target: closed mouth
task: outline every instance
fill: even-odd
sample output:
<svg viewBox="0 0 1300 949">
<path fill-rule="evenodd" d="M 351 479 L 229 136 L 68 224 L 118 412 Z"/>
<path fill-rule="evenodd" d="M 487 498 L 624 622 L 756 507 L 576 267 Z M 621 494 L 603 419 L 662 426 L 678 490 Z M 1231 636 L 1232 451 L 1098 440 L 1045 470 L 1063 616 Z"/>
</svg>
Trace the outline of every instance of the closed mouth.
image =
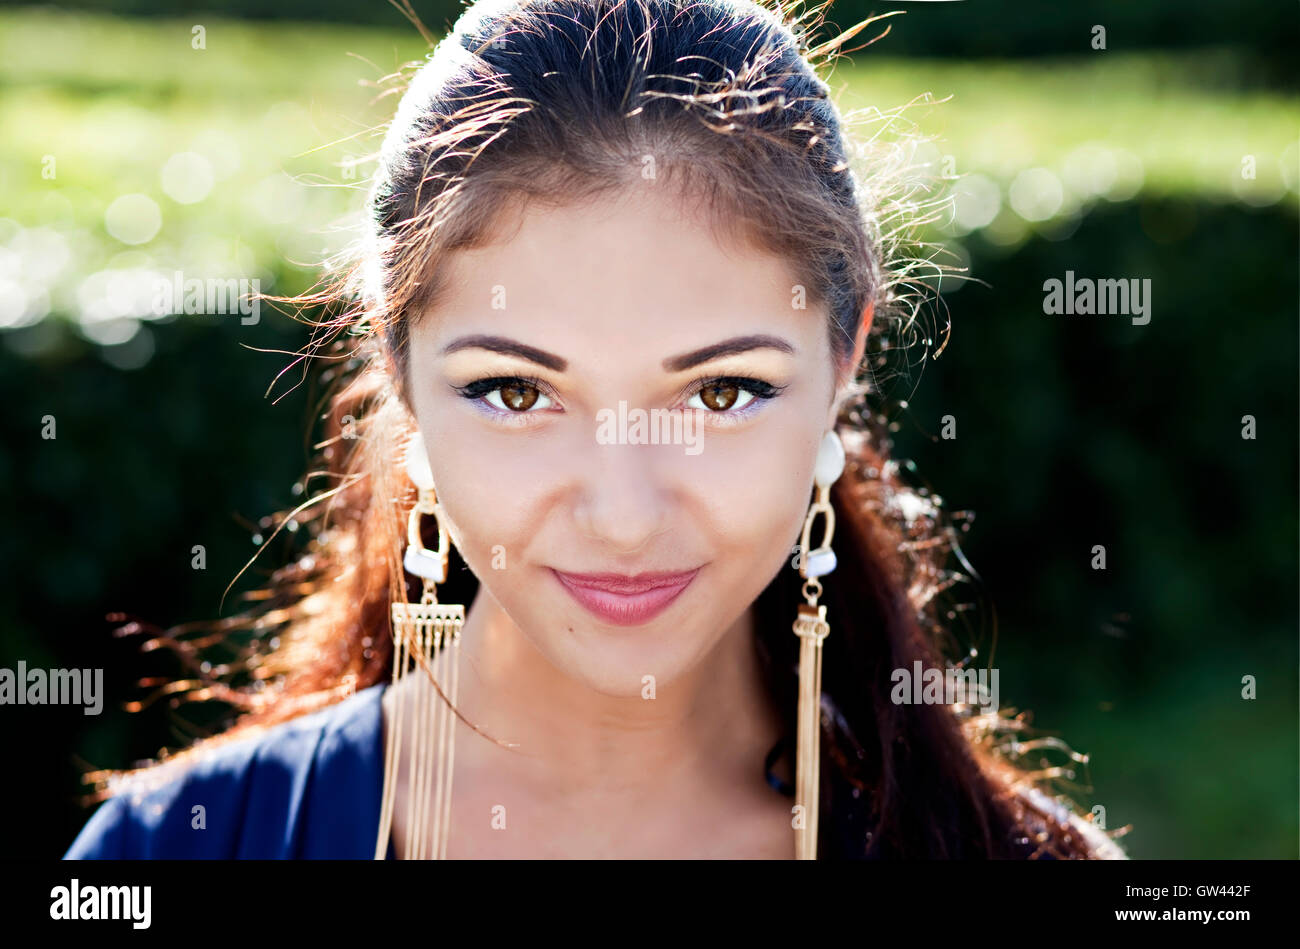
<svg viewBox="0 0 1300 949">
<path fill-rule="evenodd" d="M 557 579 L 574 600 L 599 619 L 615 625 L 630 626 L 647 623 L 668 608 L 689 585 L 702 568 L 681 572 L 644 573 L 631 576 L 618 574 L 571 574 L 551 568 Z"/>
<path fill-rule="evenodd" d="M 657 589 L 684 585 L 700 568 L 688 571 L 645 573 L 630 576 L 614 573 L 578 574 L 555 570 L 561 579 L 568 584 L 625 596 L 637 595 Z"/>
</svg>

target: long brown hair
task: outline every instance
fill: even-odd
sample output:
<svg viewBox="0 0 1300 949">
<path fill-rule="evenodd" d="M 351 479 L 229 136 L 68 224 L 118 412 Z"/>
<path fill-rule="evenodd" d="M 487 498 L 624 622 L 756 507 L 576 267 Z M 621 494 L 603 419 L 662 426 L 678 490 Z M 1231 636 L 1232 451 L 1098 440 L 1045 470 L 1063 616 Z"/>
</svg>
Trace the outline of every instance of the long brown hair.
<svg viewBox="0 0 1300 949">
<path fill-rule="evenodd" d="M 489 241 L 505 219 L 531 202 L 576 202 L 633 187 L 665 188 L 707 210 L 715 227 L 783 257 L 795 267 L 809 307 L 824 306 L 834 355 L 847 359 L 865 311 L 874 311 L 867 356 L 839 422 L 849 464 L 833 491 L 839 569 L 825 581 L 833 632 L 824 648 L 822 857 L 1092 856 L 1084 837 L 1022 791 L 1047 788 L 1064 768 L 1028 772 L 1019 767 L 1024 718 L 962 706 L 894 703 L 890 698 L 891 670 L 942 667 L 960 651 L 942 613 L 961 574 L 945 566 L 957 551 L 952 522 L 930 493 L 908 485 L 894 459 L 879 386 L 893 356 L 919 338 L 925 287 L 917 282 L 914 230 L 933 206 L 896 161 L 899 147 L 852 147 L 820 72 L 871 19 L 813 46 L 828 3 L 796 13 L 797 4 L 724 0 L 479 0 L 410 80 L 379 154 L 366 234 L 351 265 L 323 287 L 289 301 L 312 313 L 313 338 L 300 357 L 322 361 L 331 393 L 308 500 L 280 518 L 308 538 L 301 556 L 277 571 L 246 612 L 218 623 L 173 628 L 147 643 L 174 648 L 194 674 L 165 688 L 176 699 L 225 701 L 238 712 L 234 726 L 180 756 L 262 729 L 390 679 L 390 602 L 416 593 L 400 569 L 403 526 L 415 494 L 397 462 L 411 422 L 405 395 L 409 322 L 439 299 L 448 254 Z M 797 685 L 796 582 L 783 570 L 755 601 L 756 643 L 768 687 L 793 735 Z M 471 603 L 478 581 L 454 553 L 443 601 Z M 215 670 L 201 664 L 204 647 L 238 632 L 255 636 Z"/>
</svg>

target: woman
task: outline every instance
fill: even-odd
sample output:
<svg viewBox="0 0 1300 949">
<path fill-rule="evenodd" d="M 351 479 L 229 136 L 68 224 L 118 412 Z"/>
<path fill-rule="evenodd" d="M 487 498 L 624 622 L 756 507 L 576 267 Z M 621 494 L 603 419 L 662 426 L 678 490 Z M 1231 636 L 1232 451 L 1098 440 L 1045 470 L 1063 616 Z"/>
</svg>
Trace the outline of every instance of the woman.
<svg viewBox="0 0 1300 949">
<path fill-rule="evenodd" d="M 899 670 L 944 669 L 936 606 L 950 536 L 932 503 L 903 486 L 858 377 L 870 345 L 907 330 L 896 236 L 880 225 L 900 210 L 849 167 L 850 146 L 815 65 L 867 23 L 809 50 L 806 25 L 744 0 L 506 0 L 474 4 L 415 76 L 387 133 L 370 202 L 370 235 L 354 269 L 333 290 L 298 301 L 333 305 L 313 348 L 347 357 L 321 461 L 339 483 L 292 514 L 314 534 L 308 556 L 282 570 L 246 627 L 279 640 L 194 691 L 245 709 L 236 728 L 120 785 L 71 847 L 68 857 L 777 857 L 866 858 L 1123 856 L 1104 833 L 1049 797 L 1001 746 L 1021 723 L 963 702 L 912 702 L 895 688 Z"/>
</svg>

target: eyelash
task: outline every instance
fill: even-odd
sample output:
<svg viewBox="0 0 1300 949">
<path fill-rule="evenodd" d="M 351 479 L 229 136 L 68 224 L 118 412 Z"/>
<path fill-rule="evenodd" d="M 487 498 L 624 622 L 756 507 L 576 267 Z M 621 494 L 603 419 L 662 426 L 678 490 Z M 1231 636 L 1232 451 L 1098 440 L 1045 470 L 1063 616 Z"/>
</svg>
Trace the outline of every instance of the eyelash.
<svg viewBox="0 0 1300 949">
<path fill-rule="evenodd" d="M 786 386 L 772 384 L 752 377 L 734 376 L 712 376 L 695 381 L 688 389 L 687 400 L 693 398 L 708 387 L 716 385 L 733 386 L 751 394 L 753 398 L 739 409 L 715 411 L 706 408 L 697 410 L 705 413 L 713 422 L 725 424 L 743 420 L 764 403 L 779 396 Z M 513 424 L 528 424 L 529 417 L 542 414 L 543 410 L 514 411 L 497 407 L 485 401 L 484 397 L 507 386 L 521 384 L 534 388 L 542 395 L 556 402 L 559 398 L 543 380 L 529 376 L 494 376 L 473 381 L 462 386 L 452 386 L 456 392 L 470 401 L 482 403 L 487 411 L 498 417 L 505 417 Z"/>
</svg>

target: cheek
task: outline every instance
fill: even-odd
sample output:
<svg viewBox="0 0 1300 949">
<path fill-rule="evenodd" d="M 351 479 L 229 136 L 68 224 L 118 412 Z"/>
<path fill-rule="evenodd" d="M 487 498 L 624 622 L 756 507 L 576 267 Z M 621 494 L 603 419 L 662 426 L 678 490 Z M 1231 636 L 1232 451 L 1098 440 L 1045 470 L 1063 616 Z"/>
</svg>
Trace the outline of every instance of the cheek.
<svg viewBox="0 0 1300 949">
<path fill-rule="evenodd" d="M 789 583 L 797 583 L 789 569 L 809 503 L 813 476 L 812 450 L 804 433 L 794 433 L 788 438 L 768 438 L 754 450 L 737 445 L 718 450 L 710 462 L 719 465 L 719 471 L 703 471 L 705 483 L 718 486 L 708 492 L 714 536 L 710 540 L 716 556 L 714 572 L 717 605 L 726 612 L 718 618 L 724 625 L 744 611 L 771 581 L 790 571 Z M 731 471 L 731 477 L 722 477 L 725 471 Z"/>
<path fill-rule="evenodd" d="M 701 465 L 694 490 L 701 503 L 712 513 L 708 520 L 723 540 L 730 539 L 731 545 L 749 542 L 758 537 L 781 531 L 790 524 L 801 520 L 813 472 L 800 445 L 798 449 L 765 445 L 758 451 L 731 447 L 720 448 Z"/>
<path fill-rule="evenodd" d="M 453 412 L 444 412 L 422 425 L 430 450 L 432 470 L 441 505 L 446 513 L 452 539 L 465 561 L 479 578 L 519 561 L 529 537 L 536 531 L 535 521 L 542 507 L 546 480 L 535 459 L 516 447 L 512 451 L 508 438 L 483 436 L 483 429 Z"/>
<path fill-rule="evenodd" d="M 728 547 L 760 544 L 781 546 L 791 534 L 797 534 L 810 501 L 816 450 L 821 434 L 815 420 L 815 408 L 792 405 L 774 413 L 751 432 L 735 435 L 705 436 L 703 449 L 697 457 L 681 460 L 693 493 L 709 511 L 708 521 Z M 760 548 L 751 553 L 761 555 Z"/>
</svg>

